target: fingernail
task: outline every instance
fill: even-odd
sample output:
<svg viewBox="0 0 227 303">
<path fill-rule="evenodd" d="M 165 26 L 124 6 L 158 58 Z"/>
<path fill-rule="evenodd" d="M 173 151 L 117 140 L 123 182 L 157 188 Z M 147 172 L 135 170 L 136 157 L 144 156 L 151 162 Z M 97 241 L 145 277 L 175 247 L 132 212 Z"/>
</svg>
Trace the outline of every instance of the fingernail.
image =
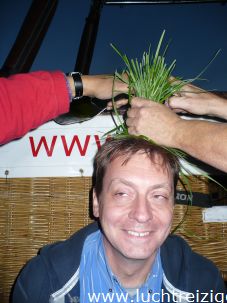
<svg viewBox="0 0 227 303">
<path fill-rule="evenodd" d="M 170 107 L 169 103 L 169 99 L 166 99 L 164 104 L 166 105 L 164 106 Z"/>
<path fill-rule="evenodd" d="M 169 103 L 169 98 L 167 98 L 167 99 L 164 104 L 165 104 L 165 106 L 171 109 L 172 109 L 172 108 Z"/>
</svg>

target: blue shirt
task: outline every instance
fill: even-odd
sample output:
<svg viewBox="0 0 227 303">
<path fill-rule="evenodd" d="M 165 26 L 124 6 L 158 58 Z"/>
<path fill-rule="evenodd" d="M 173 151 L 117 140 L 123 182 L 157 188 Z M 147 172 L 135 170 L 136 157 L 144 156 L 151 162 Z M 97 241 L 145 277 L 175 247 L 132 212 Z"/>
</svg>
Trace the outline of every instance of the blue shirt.
<svg viewBox="0 0 227 303">
<path fill-rule="evenodd" d="M 101 303 L 106 302 L 126 303 L 139 302 L 152 302 L 152 294 L 159 293 L 161 292 L 161 288 L 163 272 L 160 255 L 160 251 L 159 249 L 149 275 L 145 282 L 140 288 L 136 290 L 136 294 L 130 296 L 126 289 L 123 288 L 117 278 L 112 272 L 108 264 L 105 253 L 103 242 L 103 237 L 102 232 L 98 231 L 88 236 L 84 244 L 80 265 L 80 302 L 83 303 L 97 302 Z M 158 302 L 157 297 L 155 297 L 155 302 Z"/>
</svg>

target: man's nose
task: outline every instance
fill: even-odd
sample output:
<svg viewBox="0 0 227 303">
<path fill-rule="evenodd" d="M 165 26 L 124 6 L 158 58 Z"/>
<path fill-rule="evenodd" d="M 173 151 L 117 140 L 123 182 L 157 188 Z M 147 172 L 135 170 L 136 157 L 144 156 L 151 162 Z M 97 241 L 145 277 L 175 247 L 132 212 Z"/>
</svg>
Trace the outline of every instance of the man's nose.
<svg viewBox="0 0 227 303">
<path fill-rule="evenodd" d="M 145 197 L 137 197 L 137 198 L 132 205 L 132 206 L 129 213 L 129 218 L 132 219 L 133 219 L 140 223 L 145 223 L 150 220 L 152 219 L 152 209 L 149 201 L 147 201 Z"/>
</svg>

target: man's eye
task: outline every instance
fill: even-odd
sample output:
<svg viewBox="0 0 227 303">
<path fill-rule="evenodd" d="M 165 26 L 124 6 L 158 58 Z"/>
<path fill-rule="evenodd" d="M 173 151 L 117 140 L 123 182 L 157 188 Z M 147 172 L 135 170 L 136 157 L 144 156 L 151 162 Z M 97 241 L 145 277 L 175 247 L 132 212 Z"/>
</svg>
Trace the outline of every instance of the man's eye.
<svg viewBox="0 0 227 303">
<path fill-rule="evenodd" d="M 117 196 L 127 196 L 127 193 L 123 192 L 118 192 L 114 194 Z"/>
<path fill-rule="evenodd" d="M 157 195 L 154 195 L 154 198 L 158 200 L 166 200 L 169 198 L 165 195 L 159 194 L 155 194 Z"/>
</svg>

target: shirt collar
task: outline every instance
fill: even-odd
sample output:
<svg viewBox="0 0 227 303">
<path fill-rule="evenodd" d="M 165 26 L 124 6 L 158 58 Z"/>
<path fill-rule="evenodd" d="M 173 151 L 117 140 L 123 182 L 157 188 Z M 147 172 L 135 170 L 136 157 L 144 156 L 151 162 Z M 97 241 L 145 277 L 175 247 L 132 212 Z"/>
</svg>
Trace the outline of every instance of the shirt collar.
<svg viewBox="0 0 227 303">
<path fill-rule="evenodd" d="M 154 262 L 151 267 L 151 269 L 148 275 L 146 281 L 138 288 L 143 289 L 147 288 L 147 289 L 153 291 L 151 292 L 156 291 L 156 286 L 155 288 L 156 282 L 157 284 L 160 279 L 160 274 L 162 279 L 162 270 L 160 254 L 160 247 L 157 251 Z M 99 250 L 99 258 L 97 259 L 102 258 L 102 264 L 104 259 L 107 273 L 111 284 L 112 285 L 118 284 L 120 288 L 124 289 L 123 288 L 120 282 L 117 277 L 118 276 L 115 276 L 110 267 L 108 263 L 108 262 L 105 251 L 103 238 L 103 234 L 101 234 L 100 241 L 99 246 L 98 244 Z"/>
</svg>

